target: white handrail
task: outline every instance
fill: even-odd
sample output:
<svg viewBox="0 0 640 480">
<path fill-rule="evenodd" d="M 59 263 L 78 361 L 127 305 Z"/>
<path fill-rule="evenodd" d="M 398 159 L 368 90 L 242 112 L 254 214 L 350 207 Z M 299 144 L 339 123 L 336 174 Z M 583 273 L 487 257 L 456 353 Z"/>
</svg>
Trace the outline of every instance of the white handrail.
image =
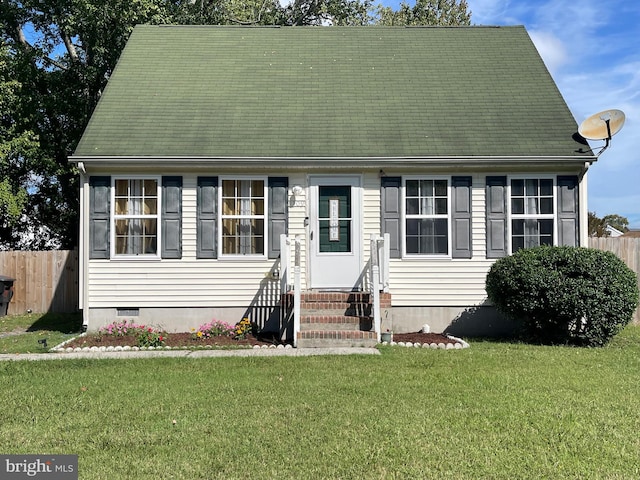
<svg viewBox="0 0 640 480">
<path fill-rule="evenodd" d="M 293 343 L 294 347 L 297 347 L 298 334 L 300 331 L 301 290 L 300 258 L 301 258 L 301 236 L 296 234 L 294 243 L 295 247 L 294 264 L 294 315 L 293 338 Z"/>
<path fill-rule="evenodd" d="M 381 327 L 380 288 L 381 290 L 380 274 L 379 257 L 380 249 L 379 244 L 382 239 L 376 235 L 372 233 L 370 243 L 370 250 L 371 254 L 370 261 L 370 278 L 370 287 L 373 298 L 372 306 L 373 314 L 373 328 L 376 333 L 378 342 L 381 342 Z"/>
<path fill-rule="evenodd" d="M 280 294 L 285 295 L 290 289 L 291 263 L 291 242 L 288 236 L 282 233 L 280 236 Z"/>
<path fill-rule="evenodd" d="M 390 260 L 390 233 L 384 233 L 382 240 L 382 246 L 379 251 L 379 259 L 381 263 L 381 281 L 383 290 L 385 293 L 389 293 Z"/>
</svg>

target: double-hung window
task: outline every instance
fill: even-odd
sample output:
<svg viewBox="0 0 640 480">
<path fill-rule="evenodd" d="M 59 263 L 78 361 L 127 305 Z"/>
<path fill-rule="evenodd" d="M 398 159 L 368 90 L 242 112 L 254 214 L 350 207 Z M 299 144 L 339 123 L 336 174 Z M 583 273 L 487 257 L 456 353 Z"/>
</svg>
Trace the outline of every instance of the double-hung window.
<svg viewBox="0 0 640 480">
<path fill-rule="evenodd" d="M 449 180 L 445 178 L 406 178 L 404 183 L 405 251 L 406 255 L 449 255 L 450 244 L 449 189 Z"/>
<path fill-rule="evenodd" d="M 113 229 L 112 256 L 147 256 L 158 257 L 159 231 L 160 214 L 159 210 L 160 200 L 159 178 L 121 178 L 115 177 L 113 181 L 112 196 L 112 213 Z"/>
<path fill-rule="evenodd" d="M 520 249 L 544 245 L 554 245 L 555 202 L 554 195 L 555 188 L 553 178 L 510 178 L 510 186 L 511 240 L 511 252 L 513 253 Z"/>
<path fill-rule="evenodd" d="M 221 255 L 264 255 L 266 245 L 265 224 L 266 220 L 265 209 L 267 192 L 265 178 L 222 178 L 219 191 L 221 210 L 220 220 L 221 244 Z"/>
</svg>

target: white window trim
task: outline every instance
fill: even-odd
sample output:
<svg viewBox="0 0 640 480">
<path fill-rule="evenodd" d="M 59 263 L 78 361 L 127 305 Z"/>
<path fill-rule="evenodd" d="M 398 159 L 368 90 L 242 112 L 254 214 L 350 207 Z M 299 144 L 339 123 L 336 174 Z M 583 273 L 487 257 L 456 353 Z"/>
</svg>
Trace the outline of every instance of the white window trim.
<svg viewBox="0 0 640 480">
<path fill-rule="evenodd" d="M 400 232 L 402 243 L 402 258 L 413 259 L 434 259 L 441 260 L 452 259 L 452 177 L 444 175 L 409 175 L 407 176 L 402 176 L 401 195 L 401 219 Z M 447 254 L 419 254 L 407 253 L 406 248 L 406 223 L 407 219 L 406 208 L 406 180 L 447 180 Z M 429 218 L 444 218 L 444 215 L 434 215 Z M 415 218 L 419 218 L 417 215 Z"/>
<path fill-rule="evenodd" d="M 240 175 L 226 175 L 218 177 L 217 200 L 218 204 L 217 227 L 217 254 L 218 260 L 232 260 L 236 261 L 241 260 L 249 261 L 258 260 L 263 260 L 268 258 L 268 250 L 269 202 L 268 195 L 269 191 L 268 184 L 268 176 Z M 244 255 L 223 253 L 223 217 L 226 218 L 223 213 L 223 189 L 222 185 L 224 180 L 259 180 L 263 181 L 264 201 L 264 212 L 263 216 L 264 222 L 263 249 L 264 254 L 248 254 Z"/>
<path fill-rule="evenodd" d="M 525 175 L 507 175 L 507 239 L 508 243 L 507 248 L 507 254 L 511 256 L 513 243 L 512 234 L 512 220 L 517 219 L 553 219 L 553 245 L 556 246 L 558 245 L 557 194 L 557 177 L 553 175 L 542 175 L 529 174 Z M 552 180 L 552 191 L 553 197 L 552 202 L 554 214 L 513 214 L 511 210 L 512 201 L 511 188 L 512 180 L 528 180 L 526 179 L 547 180 Z"/>
<path fill-rule="evenodd" d="M 110 257 L 112 260 L 141 261 L 156 261 L 161 259 L 162 240 L 161 236 L 162 228 L 162 180 L 161 176 L 151 175 L 119 175 L 111 177 L 110 208 Z M 156 215 L 157 220 L 156 245 L 156 254 L 138 254 L 134 255 L 126 254 L 116 254 L 116 233 L 115 224 L 116 216 L 115 211 L 116 207 L 115 196 L 115 184 L 117 180 L 155 180 L 157 184 L 157 211 Z M 118 215 L 117 218 L 142 218 L 142 216 L 128 215 Z"/>
</svg>

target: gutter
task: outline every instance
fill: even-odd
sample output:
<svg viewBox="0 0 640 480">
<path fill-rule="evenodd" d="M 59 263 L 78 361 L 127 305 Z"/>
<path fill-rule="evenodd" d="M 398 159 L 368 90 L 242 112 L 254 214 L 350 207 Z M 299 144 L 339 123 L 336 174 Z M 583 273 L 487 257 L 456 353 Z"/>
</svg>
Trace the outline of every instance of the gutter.
<svg viewBox="0 0 640 480">
<path fill-rule="evenodd" d="M 364 167 L 377 168 L 394 166 L 409 167 L 439 166 L 448 167 L 452 165 L 485 166 L 492 167 L 518 165 L 555 165 L 561 164 L 575 166 L 576 164 L 589 165 L 597 160 L 597 156 L 528 156 L 516 157 L 512 156 L 416 157 L 231 157 L 143 156 L 74 156 L 68 160 L 84 167 L 90 166 L 145 167 L 170 166 L 178 169 L 187 164 L 191 167 L 198 166 L 207 167 L 214 166 L 245 169 L 251 167 L 271 169 L 281 167 L 309 170 L 322 168 L 351 169 L 355 167 Z"/>
</svg>

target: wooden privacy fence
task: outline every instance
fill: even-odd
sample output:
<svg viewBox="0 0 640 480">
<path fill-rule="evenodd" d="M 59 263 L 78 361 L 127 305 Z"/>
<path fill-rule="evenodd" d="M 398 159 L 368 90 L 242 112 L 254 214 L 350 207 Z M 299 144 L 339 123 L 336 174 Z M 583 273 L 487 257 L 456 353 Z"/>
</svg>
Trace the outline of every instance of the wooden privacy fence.
<svg viewBox="0 0 640 480">
<path fill-rule="evenodd" d="M 0 275 L 15 278 L 14 287 L 14 295 L 8 307 L 8 314 L 21 314 L 30 310 L 35 313 L 55 312 L 60 313 L 70 313 L 78 311 L 79 299 L 78 276 L 78 253 L 76 249 L 71 251 L 10 251 L 0 252 Z"/>
<path fill-rule="evenodd" d="M 596 249 L 610 251 L 617 255 L 620 259 L 624 261 L 628 267 L 638 275 L 638 286 L 640 289 L 640 238 L 627 237 L 589 237 L 589 246 Z M 633 324 L 640 324 L 640 308 L 636 309 Z"/>
</svg>

